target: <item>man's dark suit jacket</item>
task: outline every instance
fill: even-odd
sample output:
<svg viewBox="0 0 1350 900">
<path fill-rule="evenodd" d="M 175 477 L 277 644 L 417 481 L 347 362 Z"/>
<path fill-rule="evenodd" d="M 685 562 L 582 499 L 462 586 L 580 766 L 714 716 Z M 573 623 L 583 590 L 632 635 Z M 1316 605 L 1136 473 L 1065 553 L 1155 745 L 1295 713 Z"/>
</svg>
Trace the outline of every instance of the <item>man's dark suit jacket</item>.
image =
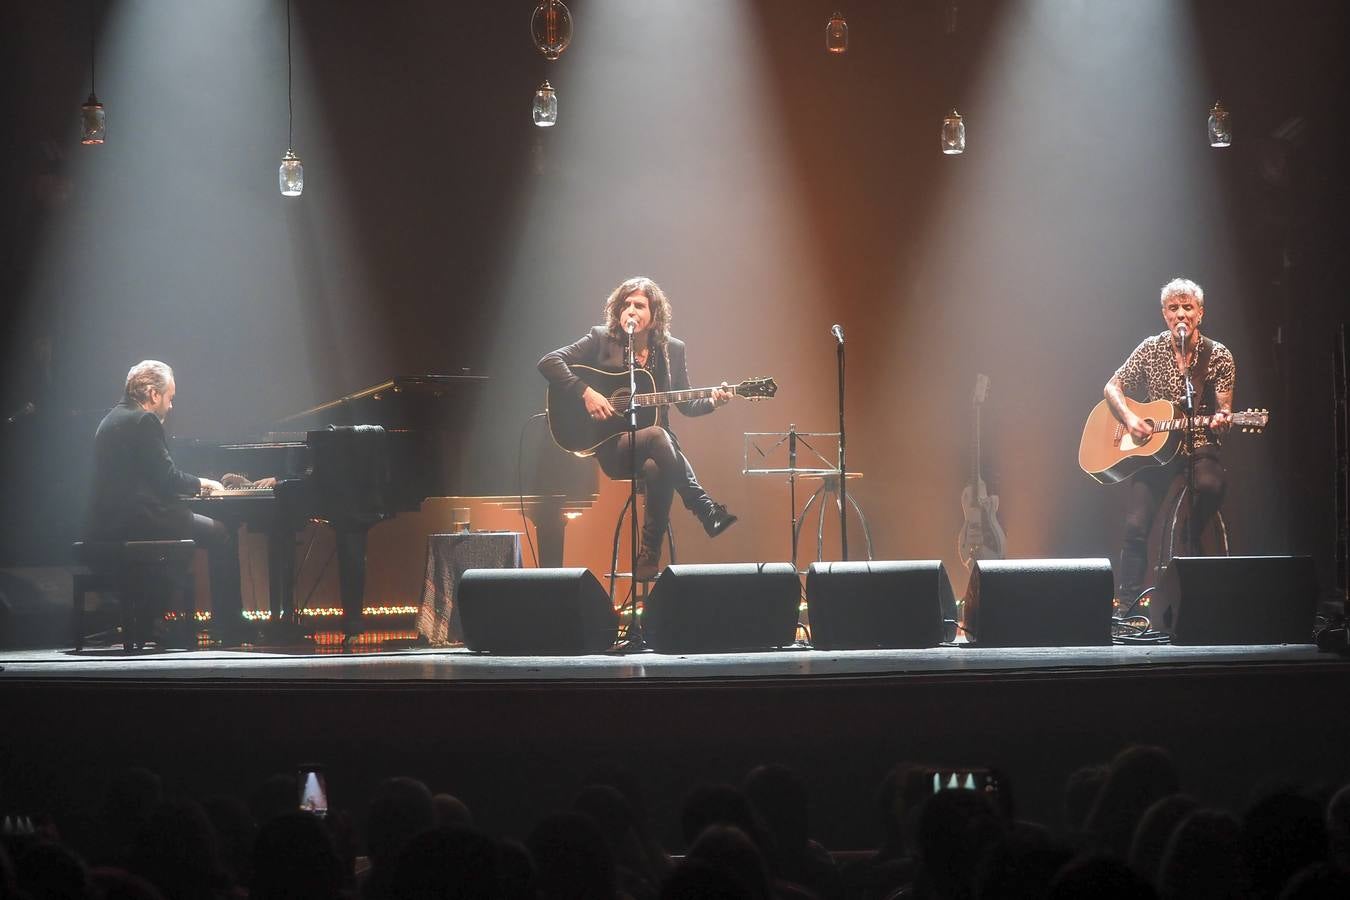
<svg viewBox="0 0 1350 900">
<path fill-rule="evenodd" d="M 614 371 L 625 369 L 624 354 L 627 339 L 617 339 L 610 335 L 605 326 L 595 326 L 577 342 L 547 354 L 538 363 L 539 371 L 552 383 L 561 385 L 580 400 L 587 385 L 569 370 L 570 365 L 578 364 Z M 687 371 L 685 343 L 671 336 L 667 341 L 668 372 L 664 361 L 656 363 L 653 374 L 658 391 L 685 390 L 690 388 Z M 711 413 L 715 408 L 712 399 L 705 398 L 676 404 L 682 413 L 688 416 L 696 416 Z M 661 406 L 658 413 L 658 422 L 669 430 L 669 406 Z"/>
<path fill-rule="evenodd" d="M 93 491 L 87 533 L 91 540 L 161 539 L 188 537 L 192 516 L 182 496 L 199 494 L 200 480 L 178 469 L 170 456 L 162 423 L 155 414 L 124 400 L 107 414 L 96 431 Z"/>
</svg>

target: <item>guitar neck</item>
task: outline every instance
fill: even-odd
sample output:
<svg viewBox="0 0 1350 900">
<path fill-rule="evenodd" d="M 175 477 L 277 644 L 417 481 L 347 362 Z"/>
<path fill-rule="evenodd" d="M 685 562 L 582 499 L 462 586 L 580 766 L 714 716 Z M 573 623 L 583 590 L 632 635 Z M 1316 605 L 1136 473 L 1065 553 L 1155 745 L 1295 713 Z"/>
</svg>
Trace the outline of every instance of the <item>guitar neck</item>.
<svg viewBox="0 0 1350 900">
<path fill-rule="evenodd" d="M 970 483 L 972 487 L 978 489 L 981 478 L 980 472 L 981 468 L 980 449 L 980 404 L 974 404 L 974 422 L 972 456 L 972 474 Z"/>
<path fill-rule="evenodd" d="M 1205 414 L 1205 416 L 1183 417 L 1157 421 L 1154 424 L 1154 431 L 1177 431 L 1185 429 L 1190 422 L 1199 427 L 1208 427 L 1213 417 Z"/>
<path fill-rule="evenodd" d="M 720 387 L 703 388 L 661 392 L 638 394 L 633 397 L 632 407 L 649 407 L 680 403 L 700 399 L 712 398 L 714 394 Z M 730 388 L 733 393 L 738 389 L 738 385 Z"/>
</svg>

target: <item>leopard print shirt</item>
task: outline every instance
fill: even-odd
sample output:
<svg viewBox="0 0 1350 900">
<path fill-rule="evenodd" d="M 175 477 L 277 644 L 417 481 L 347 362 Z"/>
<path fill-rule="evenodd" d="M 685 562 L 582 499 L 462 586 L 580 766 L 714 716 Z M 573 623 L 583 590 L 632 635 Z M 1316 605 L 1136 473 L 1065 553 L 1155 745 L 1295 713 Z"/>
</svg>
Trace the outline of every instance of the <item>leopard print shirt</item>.
<svg viewBox="0 0 1350 900">
<path fill-rule="evenodd" d="M 1180 405 L 1184 397 L 1184 377 L 1175 362 L 1170 331 L 1165 331 L 1146 339 L 1138 345 L 1113 376 L 1125 394 L 1148 402 L 1164 399 Z M 1211 346 L 1205 376 L 1196 387 L 1200 394 L 1201 412 L 1213 412 L 1205 407 L 1212 386 L 1214 392 L 1232 392 L 1236 378 L 1235 362 L 1231 352 L 1222 344 L 1202 336 Z M 1196 433 L 1194 440 L 1195 446 L 1218 445 L 1222 442 L 1217 437 L 1205 429 Z"/>
</svg>

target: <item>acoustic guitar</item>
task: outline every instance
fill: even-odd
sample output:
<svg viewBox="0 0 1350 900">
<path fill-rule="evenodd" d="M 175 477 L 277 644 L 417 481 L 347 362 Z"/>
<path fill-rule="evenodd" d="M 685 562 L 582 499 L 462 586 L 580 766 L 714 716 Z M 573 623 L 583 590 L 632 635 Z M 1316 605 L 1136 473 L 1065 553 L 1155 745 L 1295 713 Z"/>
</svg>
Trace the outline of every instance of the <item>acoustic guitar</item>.
<svg viewBox="0 0 1350 900">
<path fill-rule="evenodd" d="M 1176 405 L 1164 399 L 1145 403 L 1125 397 L 1126 405 L 1136 414 L 1153 423 L 1154 432 L 1142 443 L 1136 442 L 1124 425 L 1116 417 L 1108 401 L 1104 399 L 1093 408 L 1084 426 L 1078 457 L 1080 467 L 1090 477 L 1103 485 L 1123 481 L 1144 467 L 1169 463 L 1180 450 L 1188 421 L 1193 421 L 1198 428 L 1210 425 L 1211 416 L 1197 416 L 1192 420 L 1184 416 Z M 1250 409 L 1232 415 L 1231 420 L 1235 430 L 1247 433 L 1261 433 L 1268 424 L 1270 415 L 1266 409 Z"/>
<path fill-rule="evenodd" d="M 974 427 L 972 445 L 972 472 L 970 481 L 962 491 L 961 500 L 965 521 L 958 536 L 958 550 L 961 562 L 969 568 L 978 559 L 1003 559 L 1006 555 L 1006 535 L 997 518 L 999 499 L 996 495 L 990 495 L 981 476 L 980 412 L 987 395 L 989 378 L 981 373 L 976 379 L 972 400 L 974 412 Z"/>
<path fill-rule="evenodd" d="M 570 370 L 587 385 L 606 397 L 619 415 L 598 421 L 591 418 L 580 398 L 558 385 L 549 384 L 546 403 L 550 431 L 557 446 L 580 457 L 588 457 L 594 454 L 599 446 L 625 433 L 629 429 L 628 413 L 636 408 L 637 427 L 642 428 L 657 424 L 658 407 L 710 397 L 721 387 L 714 387 L 657 392 L 653 376 L 648 370 L 638 369 L 635 373 L 638 393 L 630 394 L 628 369 L 612 371 L 581 365 L 571 365 Z M 755 377 L 728 388 L 734 395 L 752 400 L 768 399 L 776 395 L 777 385 L 772 377 Z"/>
</svg>

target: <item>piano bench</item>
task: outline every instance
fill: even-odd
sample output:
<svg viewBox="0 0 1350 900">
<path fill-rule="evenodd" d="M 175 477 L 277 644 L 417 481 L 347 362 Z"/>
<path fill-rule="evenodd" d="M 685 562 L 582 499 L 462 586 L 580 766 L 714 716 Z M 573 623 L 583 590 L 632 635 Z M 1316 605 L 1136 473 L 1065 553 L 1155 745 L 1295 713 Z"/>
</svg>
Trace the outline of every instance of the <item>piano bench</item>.
<svg viewBox="0 0 1350 900">
<path fill-rule="evenodd" d="M 193 540 L 142 540 L 138 541 L 100 541 L 74 542 L 73 549 L 75 558 L 87 571 L 74 573 L 72 602 L 74 650 L 81 651 L 85 642 L 84 621 L 87 595 L 92 592 L 111 591 L 117 595 L 124 650 L 140 649 L 154 634 L 151 626 L 159 609 L 167 609 L 176 586 L 183 596 L 184 633 L 189 636 L 194 633 L 195 609 L 195 591 L 190 571 L 196 547 Z"/>
</svg>

